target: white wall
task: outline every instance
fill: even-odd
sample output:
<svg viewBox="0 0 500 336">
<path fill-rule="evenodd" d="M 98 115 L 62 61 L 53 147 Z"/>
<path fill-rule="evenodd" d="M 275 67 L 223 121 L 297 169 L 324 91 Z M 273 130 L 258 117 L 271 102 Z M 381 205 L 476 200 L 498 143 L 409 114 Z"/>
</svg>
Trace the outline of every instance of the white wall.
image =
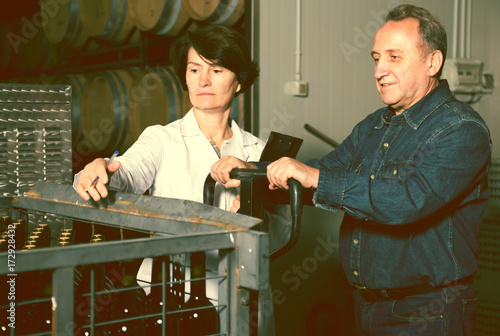
<svg viewBox="0 0 500 336">
<path fill-rule="evenodd" d="M 500 0 L 473 0 L 472 17 L 472 40 L 471 57 L 483 60 L 485 65 L 484 71 L 491 72 L 495 75 L 495 84 L 496 88 L 492 95 L 484 96 L 478 104 L 473 105 L 476 110 L 483 116 L 489 126 L 493 142 L 493 158 L 500 158 L 500 42 Z"/>
<path fill-rule="evenodd" d="M 259 119 L 260 135 L 264 140 L 271 130 L 303 138 L 304 143 L 297 157 L 302 160 L 322 156 L 331 150 L 330 146 L 319 140 L 304 129 L 304 124 L 308 123 L 338 142 L 342 141 L 359 121 L 382 105 L 374 84 L 373 72 L 374 68 L 370 55 L 374 35 L 382 23 L 387 10 L 403 2 L 391 0 L 359 0 L 353 1 L 331 0 L 302 0 L 302 79 L 309 82 L 309 96 L 303 99 L 284 94 L 284 84 L 295 78 L 296 0 L 260 0 L 259 25 L 259 62 L 261 69 L 259 84 Z M 309 330 L 306 334 L 308 318 L 315 319 L 315 325 L 331 326 L 336 321 L 320 319 L 334 305 L 341 319 L 348 321 L 350 308 L 348 297 L 337 272 L 338 258 L 336 251 L 326 260 L 316 257 L 315 253 L 323 250 L 324 241 L 328 239 L 336 242 L 342 213 L 335 214 L 309 207 L 303 219 L 303 234 L 297 247 L 287 256 L 272 265 L 272 285 L 282 297 L 276 309 L 278 335 L 316 335 Z M 489 124 L 494 140 L 500 138 L 500 45 L 497 41 L 500 34 L 500 0 L 473 0 L 473 32 L 472 57 L 481 58 L 485 63 L 485 69 L 494 72 L 498 86 L 493 95 L 487 96 L 475 107 Z M 451 36 L 453 0 L 440 1 L 423 0 L 408 2 L 428 9 L 440 18 Z M 494 156 L 500 157 L 500 148 L 494 147 Z"/>
</svg>

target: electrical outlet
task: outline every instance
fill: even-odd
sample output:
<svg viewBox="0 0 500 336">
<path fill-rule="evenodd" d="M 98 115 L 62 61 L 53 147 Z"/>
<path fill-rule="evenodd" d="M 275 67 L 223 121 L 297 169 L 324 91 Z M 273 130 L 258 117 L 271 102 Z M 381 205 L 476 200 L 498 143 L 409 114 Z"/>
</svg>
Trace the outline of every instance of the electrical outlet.
<svg viewBox="0 0 500 336">
<path fill-rule="evenodd" d="M 481 92 L 483 76 L 482 77 L 483 61 L 476 59 L 452 58 L 446 60 L 443 70 L 443 78 L 447 79 L 450 87 L 450 90 L 455 93 L 464 93 L 472 94 Z"/>
<path fill-rule="evenodd" d="M 304 97 L 308 96 L 308 82 L 304 81 L 290 81 L 292 82 L 287 82 L 285 85 L 285 92 L 286 94 L 295 96 Z"/>
</svg>

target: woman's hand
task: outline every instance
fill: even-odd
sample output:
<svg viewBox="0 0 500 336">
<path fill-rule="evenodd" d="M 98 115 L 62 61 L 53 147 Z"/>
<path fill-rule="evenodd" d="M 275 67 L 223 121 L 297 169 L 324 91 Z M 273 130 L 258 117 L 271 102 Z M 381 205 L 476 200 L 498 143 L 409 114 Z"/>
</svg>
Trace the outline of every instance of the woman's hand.
<svg viewBox="0 0 500 336">
<path fill-rule="evenodd" d="M 229 156 L 224 156 L 219 160 L 212 165 L 211 170 L 211 175 L 213 179 L 221 184 L 226 188 L 232 188 L 239 187 L 241 184 L 240 180 L 230 178 L 230 172 L 235 168 L 240 168 L 255 169 L 255 166 L 247 162 L 241 160 L 235 157 Z"/>
<path fill-rule="evenodd" d="M 82 172 L 80 173 L 76 187 L 77 193 L 86 201 L 90 200 L 90 196 L 95 201 L 97 201 L 108 196 L 108 192 L 105 185 L 108 183 L 108 176 L 107 171 L 112 173 L 118 170 L 121 165 L 119 161 L 114 161 L 106 168 L 107 160 L 99 158 L 86 165 Z M 98 180 L 95 184 L 94 182 L 98 176 Z"/>
</svg>

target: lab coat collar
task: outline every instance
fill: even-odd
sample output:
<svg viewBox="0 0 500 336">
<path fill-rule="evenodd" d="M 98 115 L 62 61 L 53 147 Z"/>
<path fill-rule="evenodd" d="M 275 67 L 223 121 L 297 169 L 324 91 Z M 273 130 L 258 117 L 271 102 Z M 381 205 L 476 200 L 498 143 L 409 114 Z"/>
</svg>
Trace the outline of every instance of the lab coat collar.
<svg viewBox="0 0 500 336">
<path fill-rule="evenodd" d="M 181 120 L 180 130 L 183 137 L 190 137 L 200 135 L 204 135 L 203 134 L 200 129 L 194 114 L 193 109 L 192 107 L 190 110 Z"/>
<path fill-rule="evenodd" d="M 228 149 L 226 152 L 223 147 L 222 156 L 230 155 L 246 161 L 251 157 L 253 152 L 258 149 L 258 141 L 248 133 L 242 131 L 235 121 L 231 121 L 231 127 L 233 134 L 232 138 L 225 141 L 228 145 Z M 181 120 L 180 130 L 181 134 L 185 139 L 199 136 L 205 138 L 207 137 L 201 132 L 192 108 Z M 242 146 L 233 146 L 232 143 L 238 144 L 239 143 L 244 145 Z"/>
</svg>

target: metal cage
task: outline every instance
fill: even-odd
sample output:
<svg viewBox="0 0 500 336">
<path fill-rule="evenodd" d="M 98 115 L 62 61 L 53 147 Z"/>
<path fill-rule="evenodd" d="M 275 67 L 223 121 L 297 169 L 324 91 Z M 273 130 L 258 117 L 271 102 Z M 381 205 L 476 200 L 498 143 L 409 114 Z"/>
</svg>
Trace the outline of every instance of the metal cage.
<svg viewBox="0 0 500 336">
<path fill-rule="evenodd" d="M 265 325 L 265 314 L 258 314 L 256 308 L 265 299 L 258 293 L 269 288 L 269 234 L 253 230 L 261 224 L 260 219 L 228 212 L 208 205 L 190 201 L 130 194 L 110 191 L 109 197 L 98 202 L 82 200 L 71 186 L 40 181 L 24 196 L 13 196 L 0 198 L 0 208 L 13 219 L 25 218 L 31 220 L 48 216 L 58 216 L 65 224 L 77 220 L 86 223 L 140 231 L 155 234 L 150 238 L 138 238 L 94 244 L 76 244 L 62 247 L 38 248 L 29 251 L 11 244 L 6 252 L 0 252 L 0 272 L 4 290 L 1 310 L 8 313 L 4 320 L 15 324 L 1 331 L 6 334 L 19 335 L 18 328 L 11 328 L 21 320 L 21 307 L 35 303 L 44 303 L 44 314 L 47 318 L 48 330 L 32 333 L 38 335 L 57 335 L 98 334 L 99 327 L 110 323 L 99 318 L 108 307 L 99 304 L 99 295 L 112 295 L 124 289 L 101 291 L 91 284 L 88 299 L 88 323 L 79 326 L 75 324 L 75 302 L 79 299 L 75 289 L 75 270 L 80 268 L 142 258 L 167 256 L 173 266 L 180 265 L 181 271 L 160 284 L 163 299 L 177 289 L 177 295 L 193 280 L 182 276 L 189 265 L 184 262 L 189 254 L 205 251 L 217 251 L 217 266 L 207 278 L 218 283 L 218 291 L 214 306 L 218 314 L 220 328 L 218 335 L 263 335 L 262 328 L 256 326 Z M 28 298 L 23 302 L 18 301 L 28 286 L 21 284 L 20 279 L 24 274 L 24 282 L 34 285 L 43 280 L 26 276 L 26 274 L 44 274 L 52 288 L 46 298 Z M 169 317 L 182 316 L 183 311 L 181 307 L 173 312 L 164 308 L 153 316 L 162 321 L 167 321 Z M 167 328 L 160 326 L 160 334 L 169 335 Z M 144 319 L 152 316 L 140 315 L 134 319 Z M 93 268 L 89 275 L 93 278 L 97 275 Z M 163 275 L 165 280 L 165 264 L 163 264 Z M 130 289 L 140 289 L 138 285 Z"/>
</svg>

